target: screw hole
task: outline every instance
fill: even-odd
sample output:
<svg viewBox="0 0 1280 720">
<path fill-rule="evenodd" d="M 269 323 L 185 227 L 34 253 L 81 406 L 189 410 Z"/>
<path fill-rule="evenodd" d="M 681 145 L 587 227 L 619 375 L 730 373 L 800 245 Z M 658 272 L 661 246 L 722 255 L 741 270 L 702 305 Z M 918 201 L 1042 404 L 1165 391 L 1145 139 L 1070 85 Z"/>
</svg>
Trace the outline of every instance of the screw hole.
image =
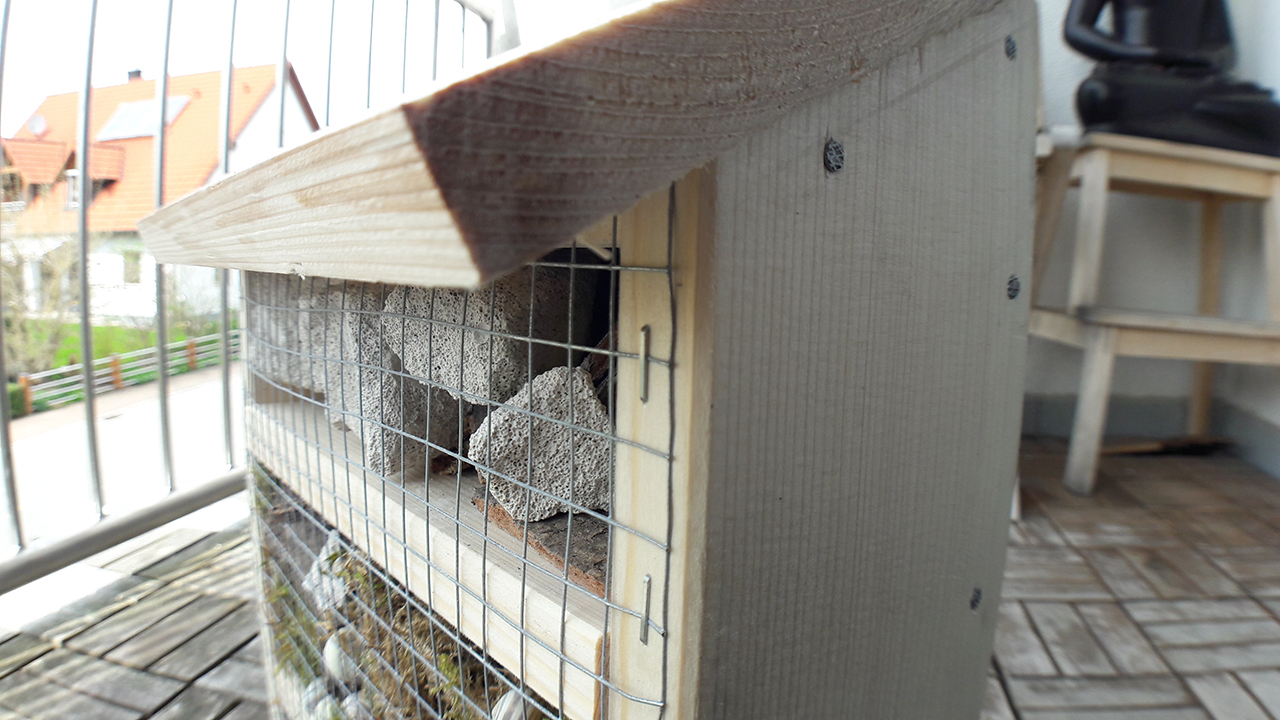
<svg viewBox="0 0 1280 720">
<path fill-rule="evenodd" d="M 1012 300 L 1017 298 L 1020 294 L 1021 286 L 1020 280 L 1017 276 L 1011 275 L 1007 284 L 1007 297 Z"/>
<path fill-rule="evenodd" d="M 828 139 L 824 147 L 824 166 L 827 172 L 833 174 L 838 172 L 843 169 L 845 162 L 845 157 L 842 145 L 837 141 L 833 139 Z"/>
<path fill-rule="evenodd" d="M 969 604 L 971 611 L 977 611 L 981 604 L 983 596 L 982 589 L 974 587 Z"/>
<path fill-rule="evenodd" d="M 1017 43 L 1012 36 L 1007 36 L 1005 40 L 1005 53 L 1008 59 L 1012 60 L 1016 59 L 1018 50 Z"/>
</svg>

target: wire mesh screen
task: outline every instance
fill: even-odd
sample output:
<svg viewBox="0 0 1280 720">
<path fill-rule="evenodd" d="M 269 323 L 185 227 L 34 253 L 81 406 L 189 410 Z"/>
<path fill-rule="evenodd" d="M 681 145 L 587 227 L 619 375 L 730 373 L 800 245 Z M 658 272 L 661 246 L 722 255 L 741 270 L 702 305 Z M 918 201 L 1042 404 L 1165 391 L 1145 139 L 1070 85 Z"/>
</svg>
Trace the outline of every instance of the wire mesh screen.
<svg viewBox="0 0 1280 720">
<path fill-rule="evenodd" d="M 316 717 L 595 718 L 611 703 L 637 703 L 660 713 L 662 691 L 638 694 L 619 685 L 606 669 L 610 631 L 623 614 L 641 629 L 644 644 L 664 644 L 665 592 L 624 603 L 613 587 L 620 582 L 649 589 L 655 577 L 634 578 L 610 551 L 621 541 L 666 554 L 670 540 L 617 520 L 615 477 L 620 448 L 670 465 L 671 449 L 618 433 L 618 393 L 642 394 L 644 402 L 670 408 L 671 381 L 651 382 L 672 365 L 649 351 L 649 327 L 632 343 L 619 343 L 619 291 L 635 273 L 670 286 L 670 267 L 627 266 L 616 241 L 604 250 L 570 246 L 476 291 L 409 287 L 252 273 L 245 278 L 248 447 L 257 473 L 257 504 L 269 625 L 276 661 L 276 691 L 284 706 Z M 656 473 L 647 486 L 665 513 L 670 497 L 670 473 Z"/>
</svg>

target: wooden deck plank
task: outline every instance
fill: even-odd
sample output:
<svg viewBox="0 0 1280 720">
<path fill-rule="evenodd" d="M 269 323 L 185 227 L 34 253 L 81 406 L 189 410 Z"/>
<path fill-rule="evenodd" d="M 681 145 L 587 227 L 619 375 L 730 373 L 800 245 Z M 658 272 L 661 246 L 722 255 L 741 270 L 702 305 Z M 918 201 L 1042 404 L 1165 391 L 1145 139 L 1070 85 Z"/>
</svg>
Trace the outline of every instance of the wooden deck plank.
<svg viewBox="0 0 1280 720">
<path fill-rule="evenodd" d="M 117 647 L 105 656 L 109 660 L 134 667 L 145 668 L 192 638 L 233 611 L 242 604 L 241 600 L 208 596 L 201 596 Z"/>
<path fill-rule="evenodd" d="M 1015 716 L 999 679 L 993 676 L 988 676 L 986 682 L 984 700 L 979 720 L 1016 720 Z"/>
<path fill-rule="evenodd" d="M 67 647 L 94 655 L 103 655 L 159 622 L 167 616 L 195 600 L 194 595 L 173 587 L 165 587 L 149 595 L 136 604 L 113 615 L 66 641 Z"/>
<path fill-rule="evenodd" d="M 266 684 L 266 677 L 260 664 L 250 663 L 234 658 L 229 658 L 196 680 L 196 685 L 236 696 L 243 699 L 264 703 L 269 702 Z"/>
<path fill-rule="evenodd" d="M 223 717 L 224 713 L 238 701 L 236 697 L 197 686 L 191 686 L 153 716 L 153 720 L 216 720 Z"/>
<path fill-rule="evenodd" d="M 1009 686 L 1015 705 L 1022 709 L 1061 709 L 1171 707 L 1191 704 L 1193 700 L 1181 683 L 1175 677 L 1149 677 L 1145 678 L 1088 678 L 1010 679 Z"/>
<path fill-rule="evenodd" d="M 256 662 L 261 664 L 264 660 L 262 636 L 259 634 L 248 643 L 235 652 L 234 657 L 250 662 Z"/>
<path fill-rule="evenodd" d="M 1243 588 L 1194 550 L 1184 547 L 1159 548 L 1156 551 L 1163 560 L 1178 571 L 1202 592 L 1209 597 L 1241 597 L 1245 595 Z"/>
<path fill-rule="evenodd" d="M 1097 601 L 1114 599 L 1110 592 L 1096 580 L 1084 581 L 1066 581 L 1060 580 L 1048 581 L 1036 579 L 1019 579 L 1013 578 L 1005 581 L 1002 590 L 1002 597 L 1013 600 L 1036 601 Z"/>
<path fill-rule="evenodd" d="M 1237 676 L 1260 703 L 1275 718 L 1280 718 L 1280 670 L 1265 670 L 1261 671 L 1244 671 L 1236 673 Z"/>
<path fill-rule="evenodd" d="M 1021 603 L 1005 601 L 1000 604 L 995 643 L 995 654 L 1001 666 L 1007 674 L 1025 676 L 1051 676 L 1059 674 L 1057 668 L 1040 638 L 1032 627 Z"/>
<path fill-rule="evenodd" d="M 95 720 L 138 720 L 145 715 L 141 712 L 116 705 L 100 699 L 64 688 L 34 674 L 18 671 L 0 681 L 0 706 L 31 718 L 91 718 Z"/>
<path fill-rule="evenodd" d="M 61 643 L 114 615 L 136 605 L 143 599 L 161 588 L 162 584 L 152 579 L 133 576 L 127 576 L 112 583 L 87 597 L 72 603 L 26 626 L 27 632 L 55 643 Z"/>
<path fill-rule="evenodd" d="M 187 548 L 211 534 L 207 532 L 192 528 L 173 528 L 169 532 L 129 553 L 101 566 L 105 569 L 131 574 L 151 566 Z"/>
<path fill-rule="evenodd" d="M 227 715 L 221 720 L 269 720 L 270 716 L 269 710 L 267 705 L 263 703 L 248 701 L 243 701 L 238 705 Z"/>
<path fill-rule="evenodd" d="M 1219 555 L 1214 557 L 1214 562 L 1235 580 L 1243 582 L 1248 581 L 1273 580 L 1280 579 L 1280 550 L 1265 549 L 1246 553 L 1235 553 L 1228 555 Z"/>
<path fill-rule="evenodd" d="M 183 550 L 137 573 L 141 575 L 166 582 L 176 579 L 212 562 L 221 555 L 249 541 L 247 526 L 247 519 L 217 533 L 213 534 Z"/>
<path fill-rule="evenodd" d="M 1025 513 L 1018 524 L 1022 528 L 1029 540 L 1030 544 L 1042 546 L 1054 546 L 1063 547 L 1067 545 L 1067 541 L 1052 523 L 1047 516 L 1037 513 Z"/>
<path fill-rule="evenodd" d="M 1133 675 L 1156 674 L 1169 674 L 1169 668 L 1140 630 L 1117 603 L 1077 604 L 1076 609 L 1093 631 L 1096 637 L 1121 673 Z"/>
<path fill-rule="evenodd" d="M 1199 648 L 1168 648 L 1162 650 L 1164 657 L 1175 670 L 1183 674 L 1255 669 L 1266 669 L 1280 667 L 1280 643 L 1260 643 L 1244 645 L 1222 645 Z"/>
<path fill-rule="evenodd" d="M 56 649 L 24 667 L 24 671 L 40 676 L 49 681 L 75 691 L 102 699 L 121 706 L 148 713 L 155 711 L 184 689 L 183 683 L 123 666 L 91 656 L 60 649 Z"/>
<path fill-rule="evenodd" d="M 1126 547 L 1119 551 L 1129 560 L 1137 571 L 1155 590 L 1161 598 L 1176 599 L 1204 597 L 1205 593 L 1194 583 L 1182 573 L 1154 548 L 1142 548 Z"/>
<path fill-rule="evenodd" d="M 1232 600 L 1216 600 L 1132 601 L 1123 603 L 1125 608 L 1134 619 L 1140 623 L 1230 620 L 1265 618 L 1271 617 L 1266 610 L 1255 601 L 1247 599 L 1234 599 Z"/>
<path fill-rule="evenodd" d="M 1196 646 L 1280 641 L 1280 623 L 1270 619 L 1240 621 L 1152 624 L 1146 626 L 1146 633 L 1158 647 Z"/>
<path fill-rule="evenodd" d="M 246 604 L 215 623 L 166 655 L 148 669 L 153 672 L 184 680 L 193 680 L 232 654 L 255 637 L 259 630 L 259 620 L 257 608 Z"/>
<path fill-rule="evenodd" d="M 1098 548 L 1081 552 L 1107 587 L 1118 599 L 1154 599 L 1158 597 L 1155 590 L 1116 548 Z"/>
<path fill-rule="evenodd" d="M 53 644 L 37 637 L 25 634 L 19 634 L 0 644 L 0 679 L 53 649 Z"/>
<path fill-rule="evenodd" d="M 1209 716 L 1199 707 L 1183 707 L 1177 708 L 1100 710 L 1033 711 L 1022 713 L 1021 720 L 1210 720 Z"/>
<path fill-rule="evenodd" d="M 1272 720 L 1235 678 L 1229 674 L 1224 673 L 1212 675 L 1185 678 L 1187 683 L 1214 720 Z"/>
<path fill-rule="evenodd" d="M 1064 603 L 1028 603 L 1026 607 L 1035 627 L 1048 646 L 1048 650 L 1063 675 L 1074 676 L 1079 675 L 1100 676 L 1116 674 L 1116 670 L 1101 647 L 1093 637 L 1084 621 L 1071 605 Z"/>
</svg>

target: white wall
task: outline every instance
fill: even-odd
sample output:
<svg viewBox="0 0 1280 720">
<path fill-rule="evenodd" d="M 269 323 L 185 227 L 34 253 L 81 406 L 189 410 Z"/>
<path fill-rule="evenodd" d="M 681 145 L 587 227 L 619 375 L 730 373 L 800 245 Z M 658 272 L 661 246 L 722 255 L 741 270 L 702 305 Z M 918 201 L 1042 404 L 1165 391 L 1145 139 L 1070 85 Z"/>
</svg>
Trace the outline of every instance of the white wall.
<svg viewBox="0 0 1280 720">
<path fill-rule="evenodd" d="M 250 119 L 234 143 L 229 157 L 231 172 L 238 172 L 271 157 L 280 151 L 279 142 L 280 102 L 278 88 L 274 88 Z M 284 149 L 298 145 L 313 132 L 304 113 L 299 99 L 291 84 L 286 83 L 287 93 L 285 108 L 285 136 Z"/>
<path fill-rule="evenodd" d="M 1187 202 L 1111 194 L 1100 304 L 1117 308 L 1194 313 L 1197 300 L 1199 209 Z M 1222 314 L 1239 319 L 1265 320 L 1264 287 L 1261 272 L 1260 211 L 1257 205 L 1228 207 L 1223 221 L 1226 240 Z M 1093 64 L 1067 47 L 1062 39 L 1062 24 L 1069 0 L 1039 0 L 1046 122 L 1051 126 L 1075 126 L 1074 93 L 1081 80 Z M 1273 88 L 1280 87 L 1280 0 L 1229 0 L 1240 56 L 1235 75 Z M 1191 380 L 1190 363 L 1122 358 L 1117 361 L 1113 390 L 1115 396 L 1181 398 L 1188 396 Z M 1217 397 L 1280 426 L 1280 368 L 1223 367 L 1218 376 Z M 1026 390 L 1032 395 L 1067 395 L 1076 393 L 1082 353 L 1039 340 L 1032 340 Z M 1040 296 L 1043 305 L 1064 306 L 1075 227 L 1076 192 L 1070 192 Z"/>
</svg>

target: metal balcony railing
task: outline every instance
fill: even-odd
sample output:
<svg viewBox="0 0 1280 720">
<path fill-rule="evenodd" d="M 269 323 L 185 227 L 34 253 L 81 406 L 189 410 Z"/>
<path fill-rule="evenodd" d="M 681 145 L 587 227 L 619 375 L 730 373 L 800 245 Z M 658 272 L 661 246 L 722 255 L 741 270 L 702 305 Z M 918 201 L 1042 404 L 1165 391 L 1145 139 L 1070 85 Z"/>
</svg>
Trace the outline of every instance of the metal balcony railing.
<svg viewBox="0 0 1280 720">
<path fill-rule="evenodd" d="M 85 375 L 82 364 L 76 363 L 36 373 L 24 374 L 18 378 L 23 390 L 27 414 L 39 409 L 54 408 L 82 400 L 85 395 Z M 100 394 L 158 380 L 159 363 L 157 348 L 146 348 L 97 359 L 93 363 L 94 393 Z M 167 371 L 171 375 L 211 366 L 223 361 L 223 352 L 220 334 L 209 334 L 167 344 Z M 240 333 L 236 330 L 231 332 L 230 361 L 239 359 Z"/>
<path fill-rule="evenodd" d="M 167 336 L 166 266 L 156 265 L 156 347 L 26 375 L 22 379 L 26 408 L 68 406 L 79 401 L 84 408 L 89 486 L 100 523 L 73 536 L 32 549 L 23 527 L 21 500 L 11 441 L 11 403 L 0 404 L 0 546 L 18 546 L 18 556 L 0 564 L 0 594 L 242 489 L 242 467 L 194 489 L 175 494 L 169 399 L 169 375 L 191 368 L 220 364 L 226 467 L 209 469 L 209 478 L 235 466 L 235 451 L 245 445 L 233 436 L 230 360 L 239 356 L 239 333 L 233 329 L 229 273 L 220 270 L 220 332 L 172 343 Z M 172 495 L 148 508 L 103 522 L 103 487 L 99 456 L 96 405 L 97 395 L 154 380 L 158 388 L 163 482 Z M 411 2 L 415 18 L 431 18 L 431 46 L 422 71 L 432 83 L 454 64 L 442 50 L 441 29 L 442 7 L 460 16 L 461 32 L 450 40 L 465 57 L 476 33 L 483 33 L 485 55 L 491 56 L 520 44 L 512 0 L 408 0 L 397 20 L 403 28 L 403 42 L 396 38 L 400 56 L 399 92 L 406 92 L 412 46 L 409 27 Z M 322 59 L 324 105 L 314 113 L 328 127 L 331 115 L 333 102 L 333 92 L 341 80 L 334 75 L 334 42 L 368 42 L 368 70 L 359 83 L 364 108 L 370 107 L 374 80 L 375 16 L 387 12 L 379 2 L 370 3 L 367 29 L 338 21 L 339 0 L 330 0 L 326 9 L 313 2 L 300 6 L 307 19 L 327 12 L 327 67 Z M 164 196 L 167 154 L 165 130 L 169 98 L 169 62 L 174 22 L 174 0 L 163 2 L 162 42 L 154 105 L 153 206 L 159 208 L 171 199 Z M 93 205 L 93 183 L 79 183 L 69 208 L 77 218 L 79 305 L 82 357 L 93 357 L 93 335 L 89 208 Z M 217 58 L 222 76 L 216 145 L 217 164 L 210 181 L 231 172 L 234 56 L 244 49 L 237 46 L 237 0 L 228 0 L 230 31 L 224 54 Z M 88 0 L 86 16 L 64 19 L 71 24 L 88 23 L 79 101 L 74 171 L 84 176 L 94 150 L 90 130 L 95 35 L 99 16 L 98 0 Z M 291 0 L 277 0 L 284 23 L 279 39 L 275 80 L 277 107 L 263 106 L 263 111 L 279 114 L 276 147 L 285 148 L 287 85 L 291 78 L 290 36 L 299 33 L 290 23 Z M 17 0 L 4 0 L 0 21 L 0 101 L 10 34 L 10 8 Z M 12 234 L 26 203 L 5 202 L 0 235 Z M 0 378 L 9 378 L 0 351 Z M 0 329 L 5 325 L 0 303 Z"/>
</svg>

